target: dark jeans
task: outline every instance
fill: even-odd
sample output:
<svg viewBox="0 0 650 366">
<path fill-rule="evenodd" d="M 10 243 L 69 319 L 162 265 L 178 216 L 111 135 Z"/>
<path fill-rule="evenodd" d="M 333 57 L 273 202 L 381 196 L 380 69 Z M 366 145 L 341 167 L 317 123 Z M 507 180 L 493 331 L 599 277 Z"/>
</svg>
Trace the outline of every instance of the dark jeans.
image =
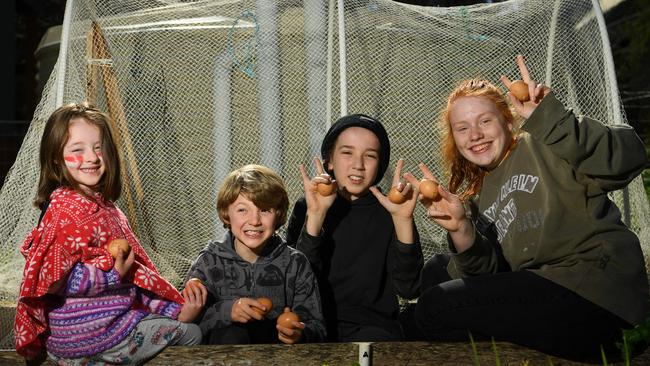
<svg viewBox="0 0 650 366">
<path fill-rule="evenodd" d="M 369 342 L 392 341 L 400 341 L 404 340 L 401 328 L 397 322 L 394 324 L 388 324 L 384 327 L 378 327 L 378 326 L 354 324 L 341 321 L 338 324 L 338 337 L 337 341 L 344 342 Z"/>
<path fill-rule="evenodd" d="M 426 264 L 422 274 L 422 292 L 414 311 L 415 323 L 427 340 L 466 341 L 470 331 L 475 339 L 489 337 L 522 345 L 549 354 L 567 358 L 599 362 L 601 344 L 610 360 L 618 359 L 621 353 L 613 343 L 622 339 L 622 328 L 632 328 L 629 323 L 571 291 L 546 279 L 526 270 L 485 275 L 453 280 L 445 273 L 449 257 L 444 255 L 436 255 Z"/>
<path fill-rule="evenodd" d="M 279 343 L 278 334 L 274 320 L 265 319 L 261 321 L 253 321 L 245 324 L 239 323 L 233 323 L 226 327 L 213 329 L 207 334 L 203 336 L 204 344 L 249 344 L 272 343 Z"/>
</svg>

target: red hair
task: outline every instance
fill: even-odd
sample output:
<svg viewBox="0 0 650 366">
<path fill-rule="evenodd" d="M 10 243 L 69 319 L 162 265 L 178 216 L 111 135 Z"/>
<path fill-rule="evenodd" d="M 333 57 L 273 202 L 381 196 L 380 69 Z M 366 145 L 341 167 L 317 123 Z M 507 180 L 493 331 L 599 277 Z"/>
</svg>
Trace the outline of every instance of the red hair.
<svg viewBox="0 0 650 366">
<path fill-rule="evenodd" d="M 469 79 L 461 81 L 457 87 L 451 92 L 447 100 L 446 106 L 441 115 L 440 122 L 443 131 L 442 142 L 442 152 L 443 164 L 449 178 L 449 191 L 459 195 L 462 200 L 466 200 L 480 191 L 484 178 L 487 173 L 484 169 L 464 158 L 456 146 L 451 129 L 450 115 L 453 103 L 461 97 L 483 97 L 493 102 L 502 114 L 506 124 L 510 123 L 515 126 L 516 118 L 514 113 L 503 94 L 495 85 L 484 79 Z"/>
</svg>

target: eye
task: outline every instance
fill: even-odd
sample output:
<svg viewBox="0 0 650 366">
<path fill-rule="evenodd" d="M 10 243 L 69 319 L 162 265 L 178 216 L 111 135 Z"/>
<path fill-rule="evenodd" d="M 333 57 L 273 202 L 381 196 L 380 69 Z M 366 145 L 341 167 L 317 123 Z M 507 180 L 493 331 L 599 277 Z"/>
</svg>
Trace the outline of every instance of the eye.
<svg viewBox="0 0 650 366">
<path fill-rule="evenodd" d="M 271 208 L 267 208 L 269 209 L 261 209 L 261 212 L 264 214 L 273 214 L 274 212 L 275 211 Z"/>
<path fill-rule="evenodd" d="M 366 154 L 366 156 L 367 158 L 376 160 L 378 159 L 378 155 L 374 153 L 368 153 L 370 154 Z"/>
<path fill-rule="evenodd" d="M 485 119 L 480 122 L 483 124 L 487 124 L 491 122 L 491 120 L 489 119 Z"/>
</svg>

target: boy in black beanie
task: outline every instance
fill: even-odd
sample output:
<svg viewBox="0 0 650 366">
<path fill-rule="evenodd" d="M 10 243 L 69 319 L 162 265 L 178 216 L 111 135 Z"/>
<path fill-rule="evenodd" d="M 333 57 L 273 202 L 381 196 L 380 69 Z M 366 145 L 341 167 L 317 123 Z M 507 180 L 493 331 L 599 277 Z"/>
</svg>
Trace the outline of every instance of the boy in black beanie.
<svg viewBox="0 0 650 366">
<path fill-rule="evenodd" d="M 334 123 L 324 138 L 321 148 L 323 164 L 319 158 L 314 159 L 318 175 L 310 179 L 304 167 L 300 166 L 306 196 L 296 202 L 288 225 L 287 242 L 306 254 L 319 280 L 329 340 L 349 342 L 360 341 L 398 341 L 405 338 L 398 319 L 399 309 L 397 295 L 407 298 L 417 297 L 419 289 L 418 280 L 423 261 L 419 237 L 412 217 L 417 197 L 411 186 L 400 182 L 403 159 L 397 162 L 392 184 L 406 199 L 402 204 L 390 202 L 374 185 L 381 181 L 390 161 L 390 144 L 386 131 L 380 122 L 366 115 L 356 114 L 342 117 Z M 326 196 L 318 193 L 318 185 L 337 184 L 336 193 Z"/>
</svg>

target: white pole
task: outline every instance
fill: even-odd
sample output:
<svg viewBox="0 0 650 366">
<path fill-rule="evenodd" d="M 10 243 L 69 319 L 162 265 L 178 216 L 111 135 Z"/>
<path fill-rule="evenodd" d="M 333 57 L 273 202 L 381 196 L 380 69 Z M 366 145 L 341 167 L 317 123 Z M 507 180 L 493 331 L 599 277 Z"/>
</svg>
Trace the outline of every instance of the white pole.
<svg viewBox="0 0 650 366">
<path fill-rule="evenodd" d="M 72 7 L 75 0 L 67 0 L 62 27 L 61 41 L 59 47 L 59 53 L 57 63 L 58 68 L 57 71 L 57 79 L 55 101 L 55 105 L 57 108 L 63 105 L 63 101 L 65 88 L 65 81 L 67 62 L 67 55 L 72 17 Z"/>
<path fill-rule="evenodd" d="M 600 31 L 601 40 L 603 47 L 603 52 L 605 67 L 611 90 L 611 99 L 613 110 L 613 124 L 622 124 L 623 122 L 621 118 L 622 114 L 621 107 L 619 101 L 619 94 L 616 77 L 614 64 L 606 26 L 602 12 L 598 0 L 592 0 L 593 8 Z"/>
<path fill-rule="evenodd" d="M 554 51 L 554 47 L 556 35 L 558 18 L 559 10 L 559 0 L 556 0 L 554 6 L 551 20 L 550 29 L 547 45 L 546 72 L 545 77 L 544 84 L 552 88 L 552 70 Z"/>
<path fill-rule="evenodd" d="M 339 44 L 339 53 L 340 75 L 340 116 L 347 115 L 347 87 L 346 64 L 346 53 L 345 34 L 344 7 L 344 0 L 338 0 L 338 12 Z"/>
<path fill-rule="evenodd" d="M 613 111 L 612 109 L 613 124 L 618 125 L 623 124 L 621 107 L 619 101 L 619 94 L 616 77 L 612 53 L 605 22 L 598 0 L 592 0 L 592 4 L 599 28 L 600 31 L 601 41 L 603 45 L 603 53 L 606 71 L 611 89 L 611 97 L 609 98 L 612 104 Z M 622 189 L 623 201 L 623 218 L 624 222 L 627 226 L 631 226 L 631 209 L 629 191 L 629 186 Z"/>
<path fill-rule="evenodd" d="M 328 8 L 328 24 L 327 55 L 327 62 L 326 89 L 327 87 L 326 96 L 326 120 L 325 131 L 329 130 L 331 124 L 332 116 L 332 91 L 333 47 L 333 28 L 334 14 L 335 0 L 330 0 Z"/>
</svg>

